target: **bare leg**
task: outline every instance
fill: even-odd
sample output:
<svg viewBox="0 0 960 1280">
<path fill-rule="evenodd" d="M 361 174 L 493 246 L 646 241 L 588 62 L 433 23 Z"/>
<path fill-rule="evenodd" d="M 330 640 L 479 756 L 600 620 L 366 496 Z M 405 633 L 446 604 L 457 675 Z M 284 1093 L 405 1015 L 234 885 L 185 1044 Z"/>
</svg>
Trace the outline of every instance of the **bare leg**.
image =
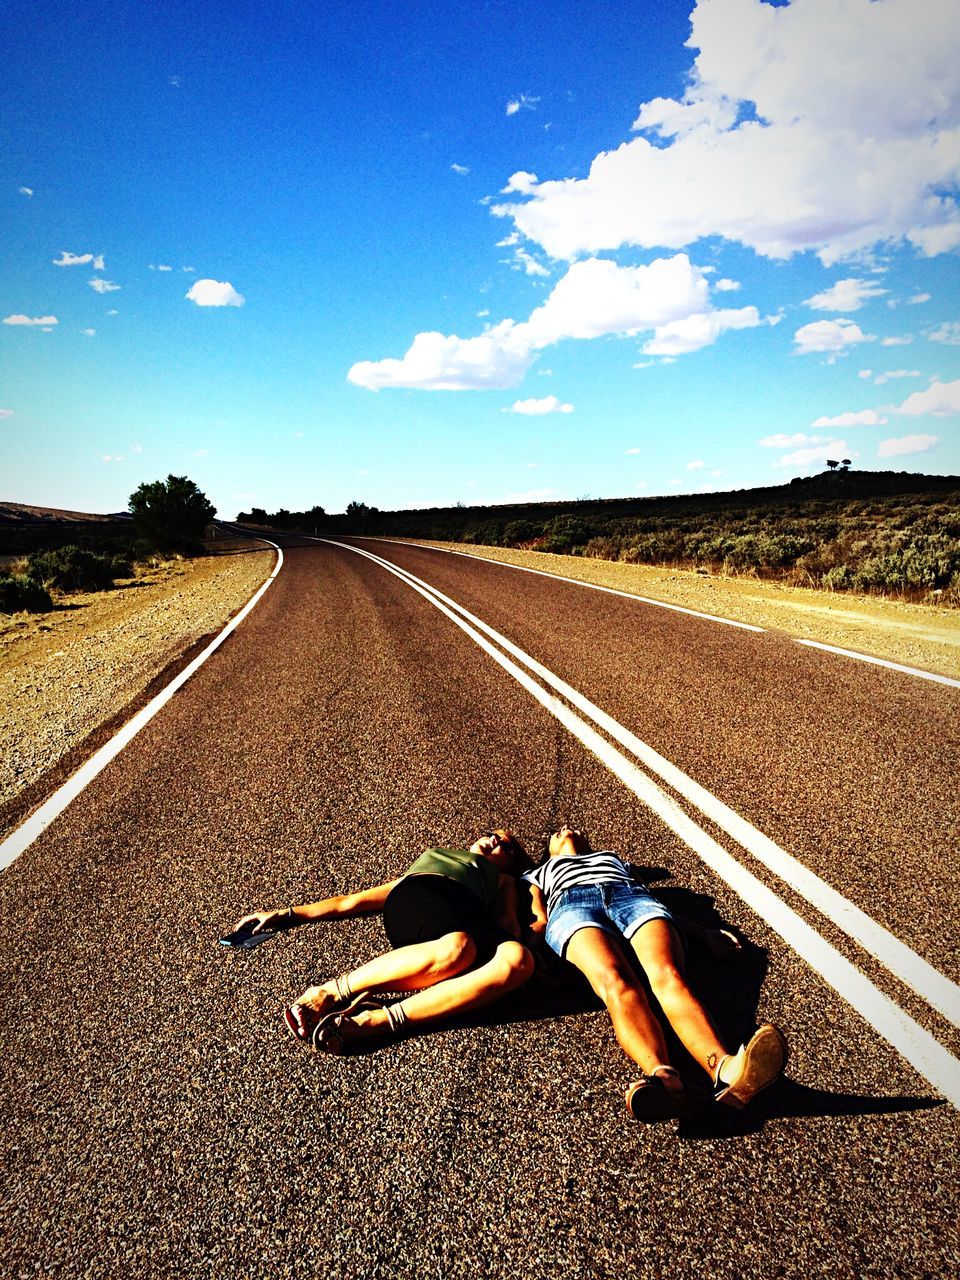
<svg viewBox="0 0 960 1280">
<path fill-rule="evenodd" d="M 727 1052 L 708 1013 L 689 987 L 684 976 L 682 946 L 673 925 L 662 919 L 653 919 L 642 926 L 629 940 L 650 983 L 651 989 L 671 1027 L 694 1059 L 713 1079 L 719 1065 Z"/>
<path fill-rule="evenodd" d="M 669 1066 L 670 1062 L 663 1031 L 622 948 L 612 936 L 597 928 L 583 928 L 574 934 L 566 948 L 565 957 L 584 973 L 594 991 L 608 1009 L 619 1044 L 646 1074 L 652 1074 L 658 1066 Z"/>
<path fill-rule="evenodd" d="M 467 970 L 476 958 L 476 947 L 471 937 L 464 932 L 453 932 L 431 942 L 410 945 L 379 955 L 341 977 L 307 989 L 290 1005 L 290 1013 L 297 1027 L 297 1034 L 304 1038 L 309 1036 L 319 1019 L 347 1003 L 352 994 L 387 991 L 417 991 L 443 981 Z"/>
<path fill-rule="evenodd" d="M 532 975 L 534 964 L 530 954 L 519 942 L 505 941 L 499 945 L 493 957 L 481 966 L 426 986 L 391 1007 L 394 1022 L 401 1021 L 408 1031 L 414 1033 L 433 1023 L 455 1014 L 466 1013 L 494 1002 L 520 986 Z M 372 1009 L 341 1020 L 336 1032 L 343 1045 L 390 1031 L 391 1022 L 385 1009 Z"/>
</svg>

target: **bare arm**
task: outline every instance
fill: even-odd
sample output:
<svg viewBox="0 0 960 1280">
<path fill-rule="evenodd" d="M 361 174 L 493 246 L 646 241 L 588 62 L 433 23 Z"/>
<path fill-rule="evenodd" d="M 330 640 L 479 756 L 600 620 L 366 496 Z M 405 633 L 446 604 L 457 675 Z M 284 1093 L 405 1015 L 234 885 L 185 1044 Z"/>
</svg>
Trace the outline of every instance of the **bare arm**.
<svg viewBox="0 0 960 1280">
<path fill-rule="evenodd" d="M 534 945 L 539 946 L 542 942 L 547 922 L 547 913 L 545 900 L 541 889 L 536 885 L 531 883 L 531 905 L 533 918 L 529 926 L 529 932 Z"/>
<path fill-rule="evenodd" d="M 288 928 L 303 924 L 374 914 L 382 910 L 389 893 L 399 880 L 392 881 L 360 891 L 342 895 L 337 895 L 314 902 L 295 905 L 287 908 L 249 913 L 237 922 L 236 929 L 252 920 L 258 921 L 254 932 L 259 932 L 265 928 Z"/>
</svg>

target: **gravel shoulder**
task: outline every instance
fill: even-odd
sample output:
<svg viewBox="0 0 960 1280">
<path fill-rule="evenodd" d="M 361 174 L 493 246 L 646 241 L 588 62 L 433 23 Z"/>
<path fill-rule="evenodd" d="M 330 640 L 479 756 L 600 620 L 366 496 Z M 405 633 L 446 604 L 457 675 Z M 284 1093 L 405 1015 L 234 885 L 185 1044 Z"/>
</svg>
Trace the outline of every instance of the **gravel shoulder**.
<svg viewBox="0 0 960 1280">
<path fill-rule="evenodd" d="M 55 768 L 61 760 L 137 700 L 163 671 L 205 636 L 218 632 L 252 595 L 274 568 L 275 552 L 259 549 L 172 563 L 146 571 L 112 590 L 65 597 L 53 613 L 0 615 L 0 807 L 8 804 Z"/>
<path fill-rule="evenodd" d="M 687 608 L 892 661 L 951 678 L 960 678 L 960 611 L 873 597 L 786 586 L 753 578 L 720 576 L 664 567 L 644 566 L 571 556 L 461 544 L 408 540 L 420 545 L 456 551 L 637 594 Z"/>
</svg>

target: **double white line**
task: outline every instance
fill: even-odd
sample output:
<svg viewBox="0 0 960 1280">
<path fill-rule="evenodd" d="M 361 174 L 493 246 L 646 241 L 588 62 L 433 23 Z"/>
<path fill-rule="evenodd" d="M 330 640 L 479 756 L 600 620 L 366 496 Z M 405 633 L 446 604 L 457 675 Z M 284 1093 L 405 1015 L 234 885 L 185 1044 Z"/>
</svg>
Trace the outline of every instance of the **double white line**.
<svg viewBox="0 0 960 1280">
<path fill-rule="evenodd" d="M 561 679 L 470 612 L 420 578 L 365 549 L 330 539 L 318 539 L 365 557 L 402 580 L 455 623 L 597 757 L 763 919 L 939 1092 L 960 1109 L 960 1061 L 879 989 L 869 979 L 687 815 L 675 799 L 648 775 L 656 775 L 858 944 L 916 994 L 956 1026 L 960 1026 L 960 988 L 756 828 Z M 597 727 L 631 754 L 632 760 L 597 731 Z"/>
</svg>

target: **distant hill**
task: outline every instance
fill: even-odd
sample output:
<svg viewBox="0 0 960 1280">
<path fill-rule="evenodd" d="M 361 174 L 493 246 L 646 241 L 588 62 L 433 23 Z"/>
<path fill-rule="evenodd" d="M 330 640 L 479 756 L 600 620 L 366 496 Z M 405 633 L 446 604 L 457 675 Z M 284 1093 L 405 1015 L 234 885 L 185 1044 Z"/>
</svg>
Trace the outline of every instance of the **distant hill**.
<svg viewBox="0 0 960 1280">
<path fill-rule="evenodd" d="M 85 522 L 111 522 L 130 519 L 129 513 L 98 514 L 57 509 L 10 502 L 0 502 L 0 524 L 24 524 L 58 522 L 80 523 Z"/>
</svg>

